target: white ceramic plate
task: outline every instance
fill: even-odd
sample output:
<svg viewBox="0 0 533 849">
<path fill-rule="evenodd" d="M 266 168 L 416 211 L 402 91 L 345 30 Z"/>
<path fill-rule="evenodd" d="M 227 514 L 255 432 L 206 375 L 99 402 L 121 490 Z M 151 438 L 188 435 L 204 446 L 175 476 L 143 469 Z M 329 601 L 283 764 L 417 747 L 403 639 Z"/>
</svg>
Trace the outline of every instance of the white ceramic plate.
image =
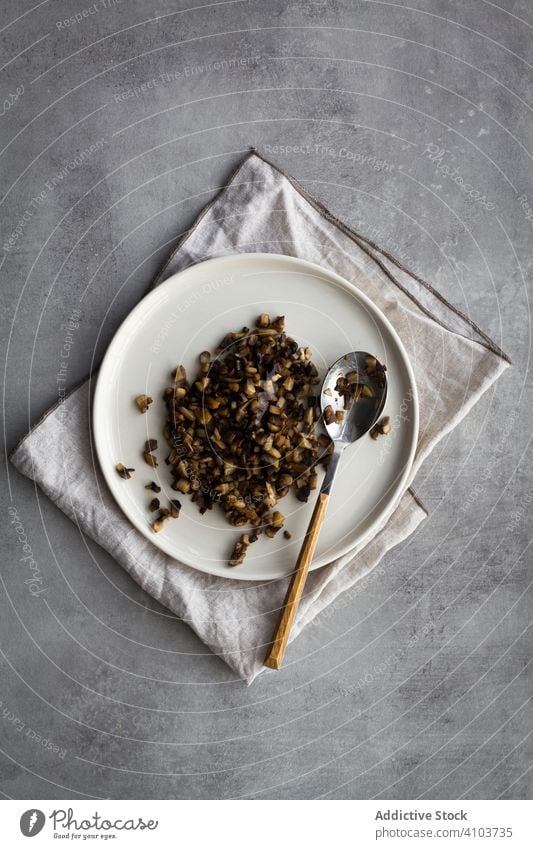
<svg viewBox="0 0 533 849">
<path fill-rule="evenodd" d="M 266 580 L 279 578 L 291 573 L 314 505 L 313 497 L 304 505 L 291 493 L 279 503 L 292 537 L 288 542 L 281 533 L 273 540 L 262 537 L 250 547 L 243 565 L 233 568 L 227 566 L 228 557 L 241 530 L 231 527 L 216 507 L 202 516 L 188 497 L 171 491 L 162 430 L 165 408 L 161 396 L 177 363 L 185 365 L 190 376 L 195 373 L 199 351 L 213 350 L 228 331 L 252 325 L 260 312 L 286 316 L 286 331 L 302 345 L 309 346 L 322 379 L 329 365 L 350 350 L 368 350 L 387 365 L 389 386 L 385 411 L 392 418 L 393 433 L 374 441 L 367 435 L 344 451 L 311 569 L 318 568 L 365 541 L 394 509 L 404 489 L 415 451 L 418 429 L 418 403 L 413 373 L 401 341 L 384 315 L 354 286 L 333 272 L 295 258 L 266 254 L 243 254 L 205 261 L 171 277 L 143 299 L 122 324 L 111 343 L 100 368 L 94 399 L 93 420 L 94 439 L 103 474 L 115 499 L 132 524 L 154 544 L 170 556 L 204 572 L 233 579 Z M 156 478 L 162 487 L 161 502 L 178 494 L 182 505 L 181 518 L 167 522 L 163 531 L 154 535 L 149 526 L 151 517 L 146 508 L 153 495 L 143 485 Z M 159 439 L 159 467 L 153 470 L 142 461 L 142 446 L 147 438 Z M 133 399 L 143 392 L 155 398 L 148 414 L 140 415 Z M 131 481 L 122 480 L 114 468 L 119 461 L 137 470 Z"/>
</svg>

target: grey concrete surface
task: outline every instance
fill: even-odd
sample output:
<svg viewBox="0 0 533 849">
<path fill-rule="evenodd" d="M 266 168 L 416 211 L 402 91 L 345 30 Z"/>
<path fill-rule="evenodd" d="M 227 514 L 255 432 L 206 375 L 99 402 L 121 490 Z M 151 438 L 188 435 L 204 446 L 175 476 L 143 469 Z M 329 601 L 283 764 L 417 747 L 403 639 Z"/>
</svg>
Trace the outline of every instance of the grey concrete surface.
<svg viewBox="0 0 533 849">
<path fill-rule="evenodd" d="M 119 2 L 3 0 L 1 28 L 2 346 L 5 357 L 4 428 L 6 452 L 58 397 L 58 364 L 71 311 L 81 309 L 80 325 L 68 354 L 68 385 L 74 385 L 101 356 L 109 340 L 175 242 L 251 144 L 279 163 L 349 223 L 402 258 L 491 335 L 513 359 L 514 366 L 436 451 L 419 476 L 416 487 L 432 514 L 413 537 L 388 555 L 381 570 L 312 626 L 291 646 L 285 669 L 246 687 L 181 624 L 142 592 L 123 571 L 6 462 L 2 487 L 0 792 L 10 798 L 531 798 L 531 719 L 531 451 L 530 290 L 533 201 L 532 141 L 533 7 L 526 0 L 450 2 L 443 0 L 399 2 L 328 0 L 231 0 L 216 3 L 126 0 Z M 48 592 L 32 597 L 10 507 L 16 511 Z"/>
</svg>

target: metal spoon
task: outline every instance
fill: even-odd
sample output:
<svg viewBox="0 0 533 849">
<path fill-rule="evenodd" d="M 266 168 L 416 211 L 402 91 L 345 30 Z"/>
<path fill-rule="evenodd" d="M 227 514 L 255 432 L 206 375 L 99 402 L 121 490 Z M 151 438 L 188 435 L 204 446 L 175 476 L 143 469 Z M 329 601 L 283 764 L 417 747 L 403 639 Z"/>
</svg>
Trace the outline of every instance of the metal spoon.
<svg viewBox="0 0 533 849">
<path fill-rule="evenodd" d="M 385 404 L 387 393 L 387 380 L 384 366 L 372 355 L 367 352 L 357 351 L 342 356 L 330 367 L 323 382 L 321 394 L 321 410 L 325 426 L 334 446 L 313 513 L 304 538 L 270 649 L 264 662 L 270 668 L 279 669 L 281 664 L 321 528 L 339 461 L 345 448 L 359 439 L 370 430 L 380 417 Z M 339 378 L 355 388 L 355 395 L 349 409 L 345 410 L 345 398 L 336 390 Z M 332 414 L 342 413 L 337 417 L 343 421 L 331 420 Z"/>
</svg>

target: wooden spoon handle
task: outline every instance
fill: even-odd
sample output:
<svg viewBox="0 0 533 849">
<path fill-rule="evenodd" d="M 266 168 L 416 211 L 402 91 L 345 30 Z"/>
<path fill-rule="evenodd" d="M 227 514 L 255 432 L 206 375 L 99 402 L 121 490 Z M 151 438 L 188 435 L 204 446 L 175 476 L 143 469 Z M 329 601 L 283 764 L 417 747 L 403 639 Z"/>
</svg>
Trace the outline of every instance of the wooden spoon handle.
<svg viewBox="0 0 533 849">
<path fill-rule="evenodd" d="M 320 492 L 299 553 L 295 569 L 284 603 L 280 618 L 273 639 L 273 643 L 263 664 L 269 668 L 279 669 L 281 665 L 292 626 L 302 593 L 328 503 L 329 495 L 324 492 Z"/>
</svg>

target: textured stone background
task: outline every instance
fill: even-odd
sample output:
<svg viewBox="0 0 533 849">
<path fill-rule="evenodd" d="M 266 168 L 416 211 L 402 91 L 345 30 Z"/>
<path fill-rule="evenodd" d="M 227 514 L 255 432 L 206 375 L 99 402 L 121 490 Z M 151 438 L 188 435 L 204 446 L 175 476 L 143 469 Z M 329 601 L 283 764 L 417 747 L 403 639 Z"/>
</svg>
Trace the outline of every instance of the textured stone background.
<svg viewBox="0 0 533 849">
<path fill-rule="evenodd" d="M 426 464 L 416 486 L 432 513 L 413 538 L 395 550 L 373 576 L 292 644 L 284 670 L 245 688 L 187 629 L 143 593 L 116 564 L 7 464 L 2 492 L 0 773 L 5 797 L 300 798 L 522 798 L 531 796 L 531 711 L 531 463 L 530 280 L 533 201 L 532 137 L 533 9 L 527 0 L 382 2 L 378 0 L 228 0 L 216 3 L 133 0 L 89 2 L 2 0 L 1 132 L 2 136 L 2 346 L 5 353 L 5 448 L 7 452 L 58 396 L 58 363 L 71 310 L 82 310 L 69 360 L 68 385 L 85 375 L 175 242 L 251 144 L 274 159 L 348 222 L 402 258 L 492 335 L 515 364 Z M 31 596 L 9 507 L 16 509 L 47 589 L 42 597 Z M 76 168 L 73 159 L 92 144 L 97 148 Z M 59 748 L 48 751 L 36 734 Z M 61 23 L 78 12 L 80 22 Z"/>
</svg>

